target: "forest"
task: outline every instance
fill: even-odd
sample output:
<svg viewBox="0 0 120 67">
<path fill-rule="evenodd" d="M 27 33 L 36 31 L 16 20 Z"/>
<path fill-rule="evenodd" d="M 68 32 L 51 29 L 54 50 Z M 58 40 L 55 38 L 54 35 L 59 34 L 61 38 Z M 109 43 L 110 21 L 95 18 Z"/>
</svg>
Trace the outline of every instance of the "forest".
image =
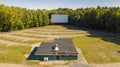
<svg viewBox="0 0 120 67">
<path fill-rule="evenodd" d="M 68 14 L 69 16 L 69 24 L 80 27 L 89 28 L 100 30 L 109 31 L 117 33 L 120 33 L 120 7 L 102 7 L 98 6 L 95 8 L 92 7 L 88 8 L 79 8 L 74 10 L 69 8 L 61 8 L 49 10 L 43 9 L 44 10 L 36 9 L 38 10 L 33 10 L 25 8 L 16 7 L 10 6 L 5 6 L 4 4 L 0 4 L 0 31 L 9 31 L 20 30 L 33 27 L 39 27 L 51 24 L 51 14 Z"/>
</svg>

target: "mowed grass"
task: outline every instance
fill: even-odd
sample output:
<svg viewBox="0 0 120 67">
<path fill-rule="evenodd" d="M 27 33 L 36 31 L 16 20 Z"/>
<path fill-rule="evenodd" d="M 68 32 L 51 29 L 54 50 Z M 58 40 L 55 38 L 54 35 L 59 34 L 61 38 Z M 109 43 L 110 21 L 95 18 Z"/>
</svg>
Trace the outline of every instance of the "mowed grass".
<svg viewBox="0 0 120 67">
<path fill-rule="evenodd" d="M 26 59 L 24 55 L 25 54 L 29 54 L 30 52 L 31 47 L 29 46 L 5 46 L 4 44 L 0 44 L 0 62 L 5 63 L 26 63 Z"/>
<path fill-rule="evenodd" d="M 42 27 L 44 29 L 56 29 L 63 30 L 67 30 L 69 28 L 74 28 L 76 27 L 65 25 L 51 25 Z"/>
<path fill-rule="evenodd" d="M 36 40 L 27 40 L 11 37 L 4 36 L 0 36 L 0 40 L 3 40 L 11 42 L 26 44 L 32 45 L 33 44 L 40 42 L 49 42 L 54 40 L 50 39 L 52 40 L 45 40 L 47 39 L 40 36 L 38 35 L 49 34 L 48 32 L 52 32 L 51 36 L 58 35 L 70 35 L 74 33 L 75 34 L 90 34 L 92 35 L 84 36 L 86 35 L 76 37 L 72 37 L 74 43 L 76 47 L 80 48 L 82 50 L 83 54 L 88 62 L 89 63 L 105 63 L 120 62 L 120 37 L 116 36 L 113 35 L 108 33 L 102 32 L 102 34 L 99 34 L 99 32 L 94 30 L 94 32 L 90 30 L 79 29 L 78 27 L 63 25 L 49 25 L 47 26 L 38 28 L 28 29 L 27 31 L 27 29 L 23 31 L 23 34 L 18 34 L 13 32 L 10 35 L 18 37 L 31 38 L 36 38 Z M 28 46 L 21 46 L 18 44 L 18 46 L 12 45 L 14 46 L 6 46 L 2 44 L 0 44 L 0 62 L 5 63 L 17 63 L 34 64 L 38 64 L 38 62 L 35 62 L 27 60 L 26 59 L 24 55 L 25 54 L 30 54 L 31 51 L 30 50 L 31 47 L 27 45 Z M 41 39 L 45 39 L 43 41 L 39 40 L 39 38 Z M 18 31 L 17 31 L 18 33 L 20 32 Z M 57 33 L 55 32 L 58 31 Z M 44 30 L 45 29 L 47 30 Z"/>
<path fill-rule="evenodd" d="M 82 32 L 76 32 L 72 31 L 70 32 L 61 32 L 63 33 L 59 32 L 54 32 L 56 33 L 52 32 L 53 33 L 45 32 L 46 33 L 40 32 L 25 32 L 23 33 L 31 34 L 44 35 L 53 35 L 51 36 L 56 35 L 77 35 L 86 34 L 88 33 Z"/>
<path fill-rule="evenodd" d="M 26 54 L 30 54 L 31 53 L 30 49 L 31 51 L 31 46 L 19 46 L 21 45 L 17 46 L 7 46 L 3 44 L 0 44 L 0 63 L 11 63 L 22 64 L 35 65 L 40 63 L 38 61 L 34 61 L 28 60 L 27 59 L 24 55 Z"/>
<path fill-rule="evenodd" d="M 31 44 L 29 45 L 41 42 L 41 40 L 25 40 L 25 41 L 20 39 L 14 38 L 9 37 L 1 36 L 0 39 L 12 42 L 22 43 L 27 44 Z"/>
<path fill-rule="evenodd" d="M 120 38 L 115 36 L 109 35 L 105 34 L 107 35 L 95 35 L 95 37 L 87 36 L 74 37 L 72 38 L 75 45 L 82 50 L 83 54 L 88 62 L 89 63 L 109 63 L 116 62 L 120 62 L 120 44 L 118 42 L 120 42 Z M 112 42 L 112 41 L 116 41 L 116 42 Z M 105 38 L 102 38 L 103 37 Z"/>
<path fill-rule="evenodd" d="M 24 37 L 29 38 L 41 39 L 42 38 L 48 38 L 46 37 L 37 36 L 33 35 L 23 34 L 12 34 L 12 36 Z"/>
</svg>

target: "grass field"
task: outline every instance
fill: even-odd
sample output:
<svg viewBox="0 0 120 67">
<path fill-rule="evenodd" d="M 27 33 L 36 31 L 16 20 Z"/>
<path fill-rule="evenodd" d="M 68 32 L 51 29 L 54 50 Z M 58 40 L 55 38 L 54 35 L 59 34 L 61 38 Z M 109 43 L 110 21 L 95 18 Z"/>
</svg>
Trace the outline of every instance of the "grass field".
<svg viewBox="0 0 120 67">
<path fill-rule="evenodd" d="M 73 37 L 73 40 L 76 46 L 81 49 L 85 57 L 89 63 L 109 63 L 116 62 L 120 62 L 120 45 L 119 43 L 115 43 L 117 42 L 120 42 L 120 38 L 115 36 L 112 36 L 111 34 L 111 37 L 109 33 L 109 35 L 105 34 L 107 35 L 103 35 L 101 34 L 102 35 L 98 34 L 100 35 L 96 35 L 96 37 L 87 36 Z M 105 40 L 103 39 L 106 38 L 108 40 Z M 100 37 L 100 36 L 105 37 L 103 38 Z M 111 42 L 113 41 L 117 41 L 115 42 Z"/>
<path fill-rule="evenodd" d="M 0 44 L 0 62 L 7 63 L 25 63 L 26 61 L 25 56 L 24 58 L 24 54 L 29 54 L 30 52 L 31 47 L 29 46 L 7 46 L 3 44 Z"/>
<path fill-rule="evenodd" d="M 39 43 L 41 40 L 36 40 L 38 39 L 34 40 L 24 40 L 26 41 L 19 39 L 7 37 L 3 36 L 5 37 L 0 37 L 0 39 L 8 41 L 20 43 L 29 44 Z"/>
<path fill-rule="evenodd" d="M 3 44 L 0 44 L 0 62 L 5 63 L 12 63 L 23 64 L 27 64 L 32 65 L 40 63 L 36 61 L 32 61 L 26 60 L 26 59 L 24 55 L 24 54 L 28 54 L 32 51 L 30 51 L 31 47 L 29 46 L 19 46 L 21 45 L 17 46 L 7 46 Z"/>
<path fill-rule="evenodd" d="M 62 36 L 62 37 L 67 36 L 72 36 L 71 38 L 72 38 L 76 46 L 81 49 L 85 57 L 89 63 L 105 63 L 120 62 L 120 39 L 119 35 L 112 34 L 107 32 L 108 33 L 104 32 L 98 31 L 86 29 L 76 27 L 67 25 L 50 25 L 48 26 L 36 28 L 27 29 L 20 31 L 16 31 L 8 33 L 6 31 L 3 35 L 3 32 L 1 33 L 0 38 L 0 63 L 18 63 L 23 64 L 21 63 L 30 64 L 38 64 L 38 62 L 35 62 L 27 60 L 26 59 L 24 55 L 24 54 L 28 54 L 32 51 L 30 51 L 31 47 L 30 45 L 35 44 L 39 42 L 52 41 L 54 37 L 59 35 L 59 37 Z M 82 35 L 82 36 L 78 36 L 74 37 L 72 35 Z M 81 34 L 91 34 L 89 35 L 83 35 Z M 52 38 L 47 36 L 50 35 L 49 36 L 52 36 Z M 50 38 L 48 41 L 47 38 Z M 7 45 L 12 44 L 9 46 Z M 48 33 L 52 33 L 50 34 Z M 14 46 L 13 44 L 14 42 Z"/>
</svg>

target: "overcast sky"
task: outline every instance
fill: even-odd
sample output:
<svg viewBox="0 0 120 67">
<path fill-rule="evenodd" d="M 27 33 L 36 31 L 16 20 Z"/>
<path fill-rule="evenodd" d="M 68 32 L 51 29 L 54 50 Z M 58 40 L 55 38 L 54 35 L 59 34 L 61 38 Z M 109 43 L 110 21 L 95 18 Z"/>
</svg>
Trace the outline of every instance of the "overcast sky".
<svg viewBox="0 0 120 67">
<path fill-rule="evenodd" d="M 114 7 L 115 6 L 116 7 L 120 7 L 120 0 L 0 0 L 0 4 L 4 4 L 8 6 L 16 6 L 23 7 L 31 9 L 52 9 L 61 8 L 59 7 L 64 8 L 72 8 L 73 9 L 80 8 L 83 7 L 81 8 L 92 7 L 97 7 L 99 4 L 99 6 L 103 6 Z"/>
</svg>

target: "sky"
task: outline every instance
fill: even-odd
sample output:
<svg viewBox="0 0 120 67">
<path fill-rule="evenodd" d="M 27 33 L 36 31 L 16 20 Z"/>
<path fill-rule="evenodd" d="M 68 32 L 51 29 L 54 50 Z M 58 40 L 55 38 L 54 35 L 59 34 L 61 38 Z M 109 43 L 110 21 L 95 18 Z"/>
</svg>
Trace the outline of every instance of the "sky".
<svg viewBox="0 0 120 67">
<path fill-rule="evenodd" d="M 4 4 L 8 6 L 15 6 L 31 9 L 49 9 L 47 10 L 51 9 L 64 8 L 73 8 L 71 9 L 82 8 L 93 7 L 97 7 L 98 5 L 102 7 L 104 6 L 113 7 L 120 7 L 120 0 L 0 0 L 0 4 Z"/>
</svg>

